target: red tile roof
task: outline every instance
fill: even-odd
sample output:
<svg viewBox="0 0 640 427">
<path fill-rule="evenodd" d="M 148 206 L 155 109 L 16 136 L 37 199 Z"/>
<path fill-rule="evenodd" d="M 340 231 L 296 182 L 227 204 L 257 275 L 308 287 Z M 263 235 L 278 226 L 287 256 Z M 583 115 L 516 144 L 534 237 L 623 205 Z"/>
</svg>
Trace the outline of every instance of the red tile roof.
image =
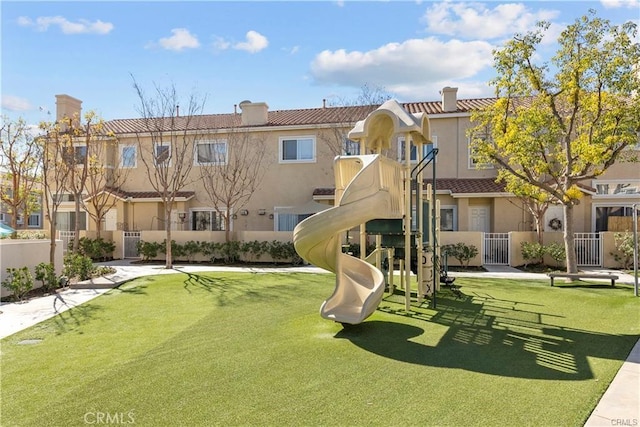
<svg viewBox="0 0 640 427">
<path fill-rule="evenodd" d="M 167 129 L 171 128 L 179 130 L 204 130 L 227 129 L 241 127 L 241 113 L 230 113 L 228 114 L 213 114 L 194 116 L 185 116 L 161 119 L 145 119 L 139 118 L 110 120 L 105 123 L 105 131 L 111 131 L 117 134 L 145 132 L 150 128 L 163 127 Z M 379 105 L 369 105 L 365 106 L 327 107 L 320 108 L 283 110 L 268 111 L 267 124 L 250 127 L 294 126 L 331 124 L 352 124 L 365 118 L 372 111 L 376 109 Z M 441 101 L 431 101 L 429 102 L 414 102 L 401 104 L 408 112 L 413 113 L 424 112 L 428 114 L 444 114 Z M 461 99 L 457 101 L 457 110 L 449 113 L 467 113 L 473 110 L 487 106 L 494 102 L 495 98 L 483 98 L 479 99 Z M 171 120 L 175 120 L 172 124 Z"/>
<path fill-rule="evenodd" d="M 478 194 L 501 193 L 506 193 L 503 183 L 496 183 L 494 178 L 463 179 L 444 178 L 436 180 L 436 191 L 450 191 L 453 195 L 460 194 Z M 313 196 L 332 196 L 336 193 L 334 188 L 316 188 L 313 192 Z M 431 180 L 424 180 L 425 184 L 431 183 Z"/>
<path fill-rule="evenodd" d="M 109 188 L 105 190 L 117 197 L 124 199 L 130 198 L 133 199 L 144 199 L 157 198 L 161 197 L 159 193 L 155 191 L 124 191 L 120 189 L 113 188 Z M 177 198 L 183 198 L 188 199 L 196 195 L 194 191 L 179 191 L 175 194 Z"/>
</svg>

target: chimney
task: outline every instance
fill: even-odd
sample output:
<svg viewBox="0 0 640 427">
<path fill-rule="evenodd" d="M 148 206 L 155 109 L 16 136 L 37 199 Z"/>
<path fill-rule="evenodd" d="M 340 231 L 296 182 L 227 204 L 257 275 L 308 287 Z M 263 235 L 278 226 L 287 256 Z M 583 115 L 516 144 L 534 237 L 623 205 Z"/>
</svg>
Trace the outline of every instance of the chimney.
<svg viewBox="0 0 640 427">
<path fill-rule="evenodd" d="M 457 111 L 457 92 L 458 88 L 444 87 L 440 92 L 442 100 L 442 108 L 444 112 L 453 112 Z"/>
<path fill-rule="evenodd" d="M 259 125 L 263 125 L 268 123 L 268 105 L 263 102 L 253 103 L 247 100 L 246 101 L 242 101 L 239 105 L 242 112 L 241 115 L 241 121 L 242 125 L 246 126 Z"/>
<path fill-rule="evenodd" d="M 56 95 L 56 121 L 59 121 L 65 117 L 74 117 L 75 114 L 79 118 L 81 114 L 81 107 L 82 101 L 65 94 Z"/>
<path fill-rule="evenodd" d="M 326 99 L 323 98 L 322 100 L 323 106 L 322 108 L 325 109 L 326 107 Z"/>
</svg>

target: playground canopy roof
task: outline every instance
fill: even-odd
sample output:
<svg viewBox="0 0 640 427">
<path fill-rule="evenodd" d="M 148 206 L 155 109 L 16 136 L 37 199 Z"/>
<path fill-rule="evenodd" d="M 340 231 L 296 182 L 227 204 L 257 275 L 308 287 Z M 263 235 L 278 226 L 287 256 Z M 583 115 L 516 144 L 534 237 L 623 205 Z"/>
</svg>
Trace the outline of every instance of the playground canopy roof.
<svg viewBox="0 0 640 427">
<path fill-rule="evenodd" d="M 377 151 L 390 148 L 391 139 L 393 135 L 410 133 L 412 139 L 415 144 L 423 144 L 429 141 L 430 136 L 429 121 L 426 113 L 409 113 L 395 100 L 388 100 L 375 110 L 370 113 L 364 120 L 358 121 L 348 135 L 349 138 L 357 141 L 364 140 L 366 145 L 371 149 Z"/>
</svg>

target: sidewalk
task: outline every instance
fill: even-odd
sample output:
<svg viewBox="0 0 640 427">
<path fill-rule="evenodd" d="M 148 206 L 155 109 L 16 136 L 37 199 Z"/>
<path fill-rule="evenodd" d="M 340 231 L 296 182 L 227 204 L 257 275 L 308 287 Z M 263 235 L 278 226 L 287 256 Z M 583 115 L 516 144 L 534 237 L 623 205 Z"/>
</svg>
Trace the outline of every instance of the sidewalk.
<svg viewBox="0 0 640 427">
<path fill-rule="evenodd" d="M 25 303 L 4 303 L 0 305 L 0 338 L 4 338 L 90 300 L 127 281 L 144 276 L 160 274 L 170 274 L 182 271 L 189 272 L 216 271 L 287 272 L 327 273 L 328 271 L 312 266 L 277 268 L 256 268 L 211 266 L 175 265 L 173 269 L 166 269 L 160 265 L 147 265 L 133 264 L 126 260 L 118 260 L 102 264 L 112 266 L 118 271 L 111 275 L 87 281 L 55 295 L 32 299 Z M 584 426 L 593 427 L 621 425 L 630 426 L 638 426 L 640 422 L 640 339 L 633 349 Z M 512 267 L 500 266 L 489 266 L 487 272 L 475 273 L 454 272 L 449 274 L 456 277 L 475 277 L 533 279 L 548 280 L 547 274 L 525 273 Z M 619 283 L 633 284 L 635 279 L 632 275 L 615 272 L 620 278 Z M 590 271 L 607 274 L 609 270 L 591 269 Z"/>
</svg>

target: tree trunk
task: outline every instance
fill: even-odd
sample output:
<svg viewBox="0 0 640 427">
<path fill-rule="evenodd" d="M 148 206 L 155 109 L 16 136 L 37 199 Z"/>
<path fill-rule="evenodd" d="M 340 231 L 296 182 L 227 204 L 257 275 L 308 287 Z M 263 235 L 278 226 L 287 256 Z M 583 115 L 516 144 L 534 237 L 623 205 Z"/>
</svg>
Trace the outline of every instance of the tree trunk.
<svg viewBox="0 0 640 427">
<path fill-rule="evenodd" d="M 79 237 L 80 225 L 80 197 L 82 197 L 82 193 L 74 195 L 75 203 L 75 215 L 74 234 L 73 253 L 77 253 L 79 249 L 79 243 L 80 235 Z"/>
<path fill-rule="evenodd" d="M 55 233 L 56 231 L 56 225 L 55 223 L 52 219 L 50 222 L 50 245 L 49 262 L 53 265 L 55 270 L 55 259 L 56 239 Z"/>
<path fill-rule="evenodd" d="M 564 239 L 566 255 L 566 261 L 567 273 L 577 273 L 577 260 L 575 248 L 573 216 L 573 205 L 569 203 L 563 206 L 564 220 Z"/>
<path fill-rule="evenodd" d="M 171 231 L 171 209 L 165 209 L 165 219 L 166 241 L 166 250 L 165 269 L 173 269 L 172 256 L 172 247 L 171 240 L 172 242 Z"/>
<path fill-rule="evenodd" d="M 540 245 L 543 245 L 544 222 L 544 218 L 543 215 L 537 215 L 536 217 L 535 215 L 536 228 L 536 232 L 537 240 Z"/>
</svg>

